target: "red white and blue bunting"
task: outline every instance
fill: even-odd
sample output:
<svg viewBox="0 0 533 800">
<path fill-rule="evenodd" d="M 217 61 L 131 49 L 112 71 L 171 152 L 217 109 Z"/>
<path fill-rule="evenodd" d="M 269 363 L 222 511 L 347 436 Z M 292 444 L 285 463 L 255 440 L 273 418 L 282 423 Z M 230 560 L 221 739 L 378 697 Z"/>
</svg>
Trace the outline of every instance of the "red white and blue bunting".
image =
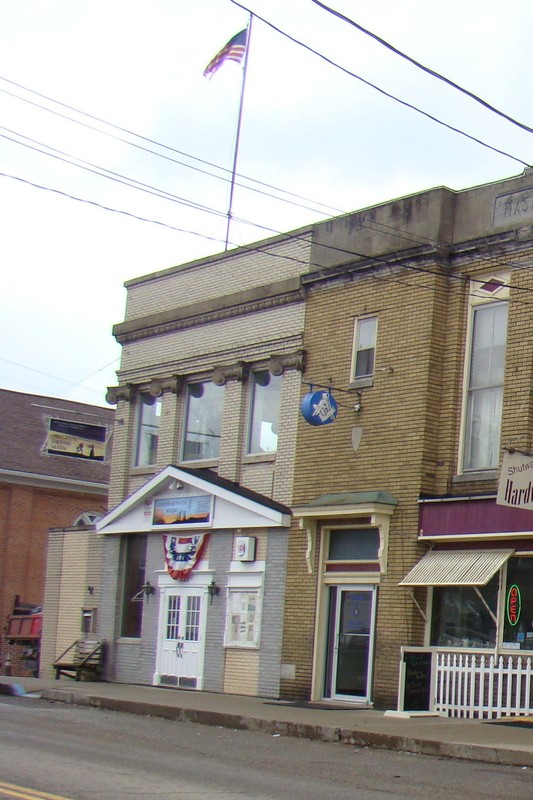
<svg viewBox="0 0 533 800">
<path fill-rule="evenodd" d="M 186 580 L 190 573 L 199 561 L 207 543 L 209 537 L 209 533 L 199 533 L 187 537 L 168 534 L 163 536 L 164 551 L 167 570 L 170 576 L 176 580 Z"/>
</svg>

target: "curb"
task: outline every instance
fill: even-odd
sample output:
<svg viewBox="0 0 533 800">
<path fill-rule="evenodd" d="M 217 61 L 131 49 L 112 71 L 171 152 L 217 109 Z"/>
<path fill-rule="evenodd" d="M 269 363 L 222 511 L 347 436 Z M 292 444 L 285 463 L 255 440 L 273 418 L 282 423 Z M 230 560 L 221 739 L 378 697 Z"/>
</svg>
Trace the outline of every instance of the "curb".
<svg viewBox="0 0 533 800">
<path fill-rule="evenodd" d="M 361 731 L 332 726 L 327 726 L 266 719 L 222 712 L 201 710 L 92 695 L 82 695 L 66 690 L 49 689 L 41 692 L 41 697 L 46 700 L 145 716 L 149 716 L 191 723 L 307 739 L 313 741 L 336 742 L 346 745 L 403 752 L 517 767 L 533 767 L 533 751 L 502 748 L 482 745 L 417 738 L 384 733 Z"/>
</svg>

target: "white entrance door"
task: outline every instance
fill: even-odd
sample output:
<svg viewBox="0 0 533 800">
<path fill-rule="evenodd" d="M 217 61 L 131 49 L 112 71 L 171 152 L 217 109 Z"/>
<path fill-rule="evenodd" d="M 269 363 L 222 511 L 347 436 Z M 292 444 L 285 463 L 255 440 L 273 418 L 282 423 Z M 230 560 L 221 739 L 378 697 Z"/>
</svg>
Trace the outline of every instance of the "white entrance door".
<svg viewBox="0 0 533 800">
<path fill-rule="evenodd" d="M 330 591 L 330 605 L 325 696 L 332 699 L 371 702 L 372 669 L 374 641 L 375 607 L 376 592 L 375 587 L 361 586 L 331 586 Z"/>
<path fill-rule="evenodd" d="M 202 689 L 204 660 L 206 620 L 206 590 L 199 587 L 187 587 L 185 588 L 168 588 L 162 591 L 162 606 L 160 620 L 158 659 L 156 675 L 156 682 L 163 685 L 194 689 Z"/>
</svg>

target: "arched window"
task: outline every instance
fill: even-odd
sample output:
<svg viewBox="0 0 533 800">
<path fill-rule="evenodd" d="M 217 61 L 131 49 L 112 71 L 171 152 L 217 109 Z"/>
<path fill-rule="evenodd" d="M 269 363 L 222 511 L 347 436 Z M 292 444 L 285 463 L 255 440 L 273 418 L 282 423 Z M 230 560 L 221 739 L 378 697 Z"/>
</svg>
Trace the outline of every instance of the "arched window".
<svg viewBox="0 0 533 800">
<path fill-rule="evenodd" d="M 99 512 L 89 511 L 85 511 L 78 515 L 74 521 L 73 524 L 74 527 L 81 526 L 92 525 L 104 517 L 103 513 Z"/>
</svg>

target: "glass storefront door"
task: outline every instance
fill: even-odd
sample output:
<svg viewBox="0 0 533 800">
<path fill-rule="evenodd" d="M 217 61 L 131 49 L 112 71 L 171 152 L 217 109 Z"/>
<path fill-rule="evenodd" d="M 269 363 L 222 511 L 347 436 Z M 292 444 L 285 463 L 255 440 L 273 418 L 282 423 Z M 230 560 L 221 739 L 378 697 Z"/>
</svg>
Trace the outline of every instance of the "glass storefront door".
<svg viewBox="0 0 533 800">
<path fill-rule="evenodd" d="M 369 702 L 371 697 L 371 681 L 374 641 L 375 608 L 376 592 L 375 587 L 343 586 L 330 586 L 325 693 L 326 698 L 350 700 L 360 702 Z"/>
</svg>

